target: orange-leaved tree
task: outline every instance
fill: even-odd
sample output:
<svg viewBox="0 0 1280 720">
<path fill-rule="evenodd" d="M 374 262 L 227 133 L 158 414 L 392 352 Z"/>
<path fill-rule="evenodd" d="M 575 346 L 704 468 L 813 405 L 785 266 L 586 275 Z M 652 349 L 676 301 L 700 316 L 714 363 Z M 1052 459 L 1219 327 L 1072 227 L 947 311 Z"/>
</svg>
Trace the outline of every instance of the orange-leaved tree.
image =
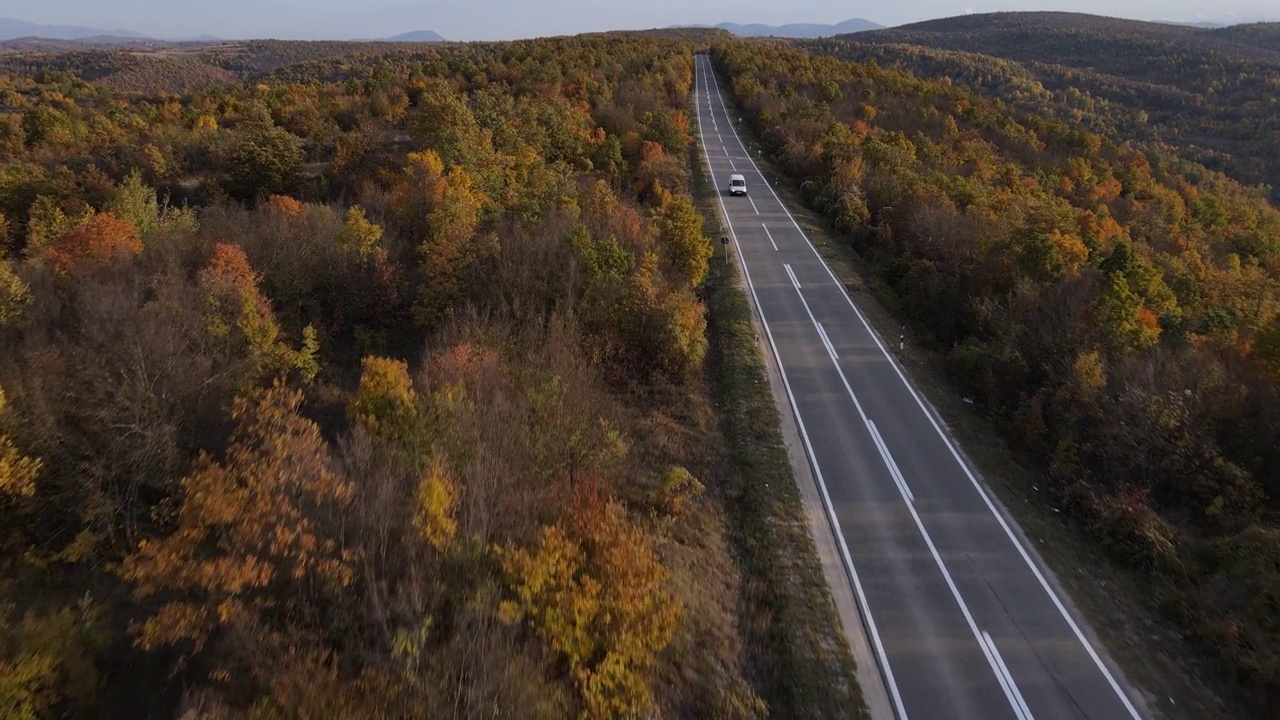
<svg viewBox="0 0 1280 720">
<path fill-rule="evenodd" d="M 43 257 L 61 272 L 90 271 L 104 266 L 117 258 L 136 255 L 142 251 L 141 233 L 136 225 L 120 218 L 110 211 L 93 214 L 77 225 L 68 230 L 56 241 L 43 249 Z"/>
<path fill-rule="evenodd" d="M 301 214 L 304 208 L 303 204 L 299 201 L 287 195 L 273 194 L 268 197 L 266 203 L 266 207 L 268 211 L 290 216 L 295 216 Z"/>
<path fill-rule="evenodd" d="M 283 630 L 298 623 L 316 622 L 317 597 L 346 586 L 353 580 L 352 557 L 325 521 L 351 501 L 353 485 L 334 470 L 334 461 L 317 425 L 299 414 L 302 393 L 277 380 L 271 387 L 237 399 L 232 414 L 238 424 L 223 462 L 203 454 L 182 484 L 183 490 L 173 533 L 157 540 L 143 542 L 123 563 L 121 571 L 139 598 L 159 597 L 164 603 L 139 626 L 137 641 L 144 649 L 190 641 L 199 652 L 221 627 L 255 626 Z"/>
</svg>

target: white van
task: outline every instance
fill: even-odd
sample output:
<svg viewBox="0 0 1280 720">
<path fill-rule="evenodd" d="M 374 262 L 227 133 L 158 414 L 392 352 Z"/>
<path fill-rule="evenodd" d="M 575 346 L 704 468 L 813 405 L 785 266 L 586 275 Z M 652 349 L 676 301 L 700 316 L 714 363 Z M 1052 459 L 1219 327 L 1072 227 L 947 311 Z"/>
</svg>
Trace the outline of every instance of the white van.
<svg viewBox="0 0 1280 720">
<path fill-rule="evenodd" d="M 740 174 L 734 174 L 730 176 L 729 187 L 729 195 L 736 195 L 740 194 L 745 196 L 747 193 L 746 184 L 744 176 Z"/>
</svg>

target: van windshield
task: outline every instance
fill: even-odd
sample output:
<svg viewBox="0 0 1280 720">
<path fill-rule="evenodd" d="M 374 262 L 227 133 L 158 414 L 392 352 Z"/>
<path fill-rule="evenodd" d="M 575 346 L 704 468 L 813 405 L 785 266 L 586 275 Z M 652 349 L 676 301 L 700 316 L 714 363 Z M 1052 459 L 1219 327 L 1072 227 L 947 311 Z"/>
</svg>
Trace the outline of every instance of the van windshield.
<svg viewBox="0 0 1280 720">
<path fill-rule="evenodd" d="M 744 186 L 745 184 L 745 180 L 736 179 L 731 181 L 732 186 Z"/>
</svg>

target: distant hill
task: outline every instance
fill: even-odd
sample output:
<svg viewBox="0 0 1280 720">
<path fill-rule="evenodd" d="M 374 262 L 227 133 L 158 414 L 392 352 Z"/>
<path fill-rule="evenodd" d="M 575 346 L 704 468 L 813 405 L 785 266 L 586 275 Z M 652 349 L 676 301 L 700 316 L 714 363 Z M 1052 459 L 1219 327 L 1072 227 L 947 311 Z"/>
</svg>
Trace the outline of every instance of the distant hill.
<svg viewBox="0 0 1280 720">
<path fill-rule="evenodd" d="M 1161 32 L 1172 35 L 1188 35 L 1197 32 L 1197 28 L 1187 24 L 1134 20 L 1092 14 L 1058 11 L 1004 12 L 976 13 L 933 19 L 876 30 L 879 35 L 918 35 L 923 33 L 948 35 L 980 33 L 988 35 L 1033 30 L 1116 32 L 1132 31 Z"/>
<path fill-rule="evenodd" d="M 1195 160 L 1250 184 L 1271 184 L 1273 201 L 1280 202 L 1280 117 L 1275 111 L 1275 87 L 1280 84 L 1280 23 L 1260 23 L 1219 28 L 1207 28 L 1060 12 L 1006 12 L 960 16 L 846 35 L 830 40 L 809 41 L 816 50 L 855 60 L 898 66 L 927 77 L 945 77 L 1037 112 L 1057 112 L 1067 118 L 1086 122 L 1102 134 L 1171 143 Z"/>
<path fill-rule="evenodd" d="M 860 32 L 853 39 L 862 42 L 917 44 L 962 51 L 980 52 L 1030 61 L 1061 62 L 1068 54 L 1073 61 L 1067 64 L 1089 66 L 1095 61 L 1108 62 L 1116 55 L 1129 55 L 1134 62 L 1147 62 L 1152 56 L 1139 51 L 1220 51 L 1235 55 L 1247 52 L 1243 45 L 1276 52 L 1280 22 L 1221 27 L 1133 20 L 1079 13 L 1038 11 L 1034 12 L 1002 12 L 964 15 Z M 1145 47 L 1138 48 L 1125 46 L 1132 41 L 1140 41 Z M 1052 43 L 1048 49 L 1043 46 L 1045 41 Z"/>
<path fill-rule="evenodd" d="M 713 28 L 725 30 L 741 37 L 780 37 L 802 39 L 819 38 L 877 29 L 885 26 L 861 18 L 854 18 L 834 24 L 794 23 L 775 26 L 760 24 L 742 24 L 730 22 L 723 22 L 714 26 L 702 25 L 677 26 L 675 27 Z"/>
<path fill-rule="evenodd" d="M 384 39 L 387 41 L 394 42 L 446 42 L 446 39 L 435 32 L 430 30 L 419 30 L 404 33 Z"/>
<path fill-rule="evenodd" d="M 123 29 L 106 30 L 98 28 L 69 25 L 50 25 L 33 23 L 10 18 L 0 18 L 0 41 L 31 37 L 58 40 L 81 40 L 90 39 L 99 40 L 104 37 L 138 39 L 151 39 L 147 35 L 134 31 Z"/>
<path fill-rule="evenodd" d="M 1213 84 L 1251 69 L 1243 66 L 1261 62 L 1270 71 L 1280 66 L 1280 22 L 1215 28 L 1142 21 L 1068 12 L 1002 12 L 952 17 L 840 36 L 860 43 L 917 45 L 941 49 L 980 53 L 1027 63 L 1056 65 L 1202 93 Z M 1161 62 L 1158 58 L 1181 59 L 1177 62 Z"/>
<path fill-rule="evenodd" d="M 1212 34 L 1217 38 L 1243 44 L 1247 44 L 1280 52 L 1280 22 L 1260 22 L 1262 23 L 1239 24 L 1215 30 Z"/>
</svg>

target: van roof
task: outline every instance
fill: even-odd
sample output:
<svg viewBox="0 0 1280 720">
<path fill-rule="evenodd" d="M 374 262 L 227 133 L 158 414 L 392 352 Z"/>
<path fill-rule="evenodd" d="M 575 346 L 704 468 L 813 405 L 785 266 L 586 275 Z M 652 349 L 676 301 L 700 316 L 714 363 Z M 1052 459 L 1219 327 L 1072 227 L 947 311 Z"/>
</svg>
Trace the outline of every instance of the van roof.
<svg viewBox="0 0 1280 720">
<path fill-rule="evenodd" d="M 730 177 L 731 180 L 741 180 L 745 181 L 745 179 L 744 175 L 740 174 L 732 174 Z"/>
</svg>

